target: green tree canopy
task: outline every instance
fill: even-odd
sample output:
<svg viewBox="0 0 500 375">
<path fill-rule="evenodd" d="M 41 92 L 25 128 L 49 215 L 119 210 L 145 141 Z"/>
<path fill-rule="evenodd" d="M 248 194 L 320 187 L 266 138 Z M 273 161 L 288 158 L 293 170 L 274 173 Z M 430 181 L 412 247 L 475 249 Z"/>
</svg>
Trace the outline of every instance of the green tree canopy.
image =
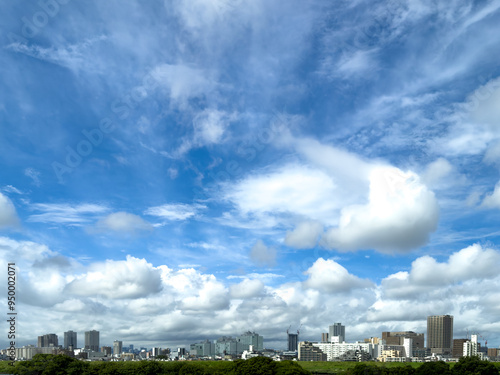
<svg viewBox="0 0 500 375">
<path fill-rule="evenodd" d="M 451 371 L 449 366 L 446 362 L 442 361 L 436 361 L 434 362 L 428 362 L 424 363 L 416 369 L 415 374 L 416 375 L 451 375 Z"/>
<path fill-rule="evenodd" d="M 454 365 L 452 369 L 452 374 L 455 375 L 499 375 L 499 371 L 497 367 L 493 363 L 480 359 L 476 355 L 471 357 L 464 357 L 460 358 L 459 362 Z"/>
</svg>

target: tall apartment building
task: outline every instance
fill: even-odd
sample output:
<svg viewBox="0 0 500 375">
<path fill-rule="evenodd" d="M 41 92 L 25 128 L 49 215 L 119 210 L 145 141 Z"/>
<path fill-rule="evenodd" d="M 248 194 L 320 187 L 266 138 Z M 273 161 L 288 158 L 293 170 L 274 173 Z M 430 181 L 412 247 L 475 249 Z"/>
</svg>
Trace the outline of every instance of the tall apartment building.
<svg viewBox="0 0 500 375">
<path fill-rule="evenodd" d="M 432 353 L 439 354 L 452 354 L 453 344 L 453 316 L 449 315 L 442 315 L 438 316 L 427 316 L 427 346 L 431 351 Z"/>
<path fill-rule="evenodd" d="M 77 332 L 70 330 L 71 331 L 64 332 L 64 349 L 71 350 L 78 348 L 77 343 Z"/>
<path fill-rule="evenodd" d="M 98 352 L 99 350 L 99 331 L 93 330 L 89 331 L 85 331 L 85 349 L 87 349 Z"/>
<path fill-rule="evenodd" d="M 55 334 L 44 334 L 46 335 L 38 336 L 38 346 L 39 348 L 46 347 L 57 347 L 58 345 L 58 336 Z"/>
<path fill-rule="evenodd" d="M 122 352 L 122 348 L 123 344 L 122 341 L 115 340 L 113 343 L 113 355 L 117 356 L 121 354 Z"/>
<path fill-rule="evenodd" d="M 345 326 L 344 326 L 340 323 L 333 323 L 335 324 L 329 326 L 329 340 L 332 342 L 337 342 L 341 343 L 345 341 Z"/>
</svg>

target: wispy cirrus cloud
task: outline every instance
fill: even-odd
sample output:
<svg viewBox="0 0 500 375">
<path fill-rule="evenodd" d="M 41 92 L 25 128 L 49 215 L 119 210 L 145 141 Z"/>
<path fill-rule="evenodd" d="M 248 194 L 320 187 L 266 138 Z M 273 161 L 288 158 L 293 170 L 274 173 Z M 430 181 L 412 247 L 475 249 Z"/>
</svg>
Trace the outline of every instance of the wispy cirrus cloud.
<svg viewBox="0 0 500 375">
<path fill-rule="evenodd" d="M 161 218 L 170 221 L 180 221 L 190 219 L 195 217 L 201 211 L 207 208 L 205 205 L 197 204 L 163 204 L 165 205 L 151 207 L 144 211 L 144 214 Z"/>
<path fill-rule="evenodd" d="M 80 226 L 91 223 L 99 216 L 111 210 L 107 206 L 103 205 L 89 203 L 77 204 L 74 205 L 61 203 L 34 203 L 29 206 L 30 210 L 42 212 L 41 213 L 30 215 L 27 220 L 29 222 L 34 222 L 60 224 L 66 224 L 74 226 Z"/>
</svg>

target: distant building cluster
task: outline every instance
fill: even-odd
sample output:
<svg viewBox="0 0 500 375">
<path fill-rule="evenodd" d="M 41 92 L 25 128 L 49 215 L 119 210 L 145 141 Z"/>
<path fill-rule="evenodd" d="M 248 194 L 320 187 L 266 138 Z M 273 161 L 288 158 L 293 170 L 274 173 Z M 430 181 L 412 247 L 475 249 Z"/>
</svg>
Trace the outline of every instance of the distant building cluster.
<svg viewBox="0 0 500 375">
<path fill-rule="evenodd" d="M 20 348 L 16 348 L 16 360 L 31 360 L 35 354 L 63 354 L 85 360 L 123 360 L 146 359 L 162 355 L 166 356 L 170 356 L 170 349 L 154 348 L 148 351 L 146 348 L 134 349 L 133 345 L 124 348 L 122 341 L 116 340 L 113 343 L 113 347 L 107 346 L 100 346 L 100 335 L 99 331 L 93 330 L 84 332 L 84 346 L 80 348 L 78 345 L 78 338 L 77 333 L 71 330 L 64 333 L 64 344 L 60 346 L 57 334 L 50 333 L 38 336 L 37 346 L 31 345 L 27 345 Z M 2 351 L 2 355 L 7 354 Z"/>
<path fill-rule="evenodd" d="M 455 361 L 464 356 L 478 356 L 482 359 L 500 360 L 500 349 L 487 347 L 487 342 L 480 335 L 475 333 L 465 338 L 453 339 L 453 315 L 439 315 L 427 317 L 427 342 L 424 334 L 411 331 L 382 332 L 381 337 L 371 337 L 357 342 L 346 342 L 346 327 L 340 323 L 334 323 L 328 327 L 328 331 L 321 334 L 321 342 L 299 341 L 300 327 L 295 331 L 286 330 L 287 343 L 286 350 L 264 349 L 264 337 L 255 332 L 247 331 L 236 337 L 222 336 L 215 340 L 206 340 L 191 344 L 188 350 L 182 346 L 175 351 L 158 347 L 135 349 L 133 345 L 124 346 L 122 340 L 114 340 L 112 346 L 100 346 L 100 332 L 95 330 L 84 331 L 84 345 L 79 348 L 77 332 L 71 331 L 64 332 L 64 344 L 60 345 L 57 334 L 51 333 L 38 336 L 37 346 L 29 345 L 16 349 L 16 360 L 28 360 L 37 354 L 64 354 L 84 360 L 107 361 L 142 360 L 159 358 L 172 360 L 217 359 L 232 360 L 238 358 L 246 359 L 257 356 L 267 356 L 277 360 L 288 359 L 303 361 L 368 361 L 391 362 L 429 361 L 438 360 Z M 7 349 L 0 351 L 5 357 Z M 485 345 L 480 345 L 482 339 Z"/>
<path fill-rule="evenodd" d="M 483 348 L 478 340 L 479 335 L 474 334 L 464 339 L 453 339 L 453 315 L 440 315 L 438 316 L 428 316 L 427 321 L 427 345 L 425 345 L 424 333 L 416 333 L 412 331 L 396 332 L 382 332 L 381 338 L 372 337 L 361 342 L 349 343 L 345 341 L 345 327 L 339 323 L 329 326 L 329 333 L 322 333 L 320 342 L 314 342 L 304 341 L 299 343 L 298 354 L 298 359 L 302 361 L 361 361 L 374 360 L 382 362 L 402 362 L 435 360 L 439 359 L 452 361 L 464 356 L 478 356 L 482 359 L 498 359 L 499 349 L 488 349 L 485 344 Z"/>
<path fill-rule="evenodd" d="M 213 342 L 206 340 L 199 343 L 191 344 L 190 347 L 190 355 L 197 357 L 213 357 L 217 356 L 221 357 L 242 355 L 246 351 L 261 351 L 264 349 L 263 344 L 263 337 L 257 333 L 248 331 L 235 338 L 223 336 Z"/>
</svg>

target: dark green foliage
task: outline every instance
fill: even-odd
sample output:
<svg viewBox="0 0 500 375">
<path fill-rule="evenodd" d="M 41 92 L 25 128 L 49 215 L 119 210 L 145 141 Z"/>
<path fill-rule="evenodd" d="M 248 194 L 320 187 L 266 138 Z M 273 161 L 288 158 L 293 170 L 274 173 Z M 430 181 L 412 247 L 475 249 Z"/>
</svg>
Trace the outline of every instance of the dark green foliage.
<svg viewBox="0 0 500 375">
<path fill-rule="evenodd" d="M 350 372 L 350 374 L 355 375 L 382 375 L 382 368 L 378 366 L 374 365 L 370 365 L 365 363 L 358 363 Z"/>
<path fill-rule="evenodd" d="M 415 369 L 409 365 L 403 365 L 388 367 L 373 364 L 359 363 L 352 369 L 351 369 L 349 373 L 355 375 L 415 375 Z"/>
<path fill-rule="evenodd" d="M 16 363 L 13 373 L 21 375 L 79 375 L 85 373 L 88 367 L 88 364 L 65 355 L 36 354 L 31 361 L 25 361 Z"/>
<path fill-rule="evenodd" d="M 235 366 L 234 373 L 240 375 L 270 375 L 275 374 L 276 370 L 276 362 L 270 358 L 266 357 L 256 357 L 246 360 L 239 360 L 235 362 Z"/>
<path fill-rule="evenodd" d="M 499 371 L 497 367 L 492 363 L 487 361 L 481 360 L 476 356 L 471 357 L 464 357 L 460 358 L 459 362 L 454 365 L 452 369 L 452 375 L 498 375 Z"/>
<path fill-rule="evenodd" d="M 289 361 L 286 361 L 276 362 L 276 370 L 275 374 L 278 375 L 303 375 L 310 374 L 310 372 L 302 368 L 297 362 L 291 361 L 287 360 Z"/>
<path fill-rule="evenodd" d="M 415 375 L 451 375 L 451 371 L 449 365 L 443 361 L 437 361 L 433 362 L 428 362 L 424 363 L 419 367 L 415 370 Z"/>
<path fill-rule="evenodd" d="M 200 375 L 209 374 L 211 373 L 204 370 L 208 370 L 207 367 L 200 363 L 196 363 L 190 362 L 192 363 L 184 363 L 180 370 L 178 374 L 181 375 Z"/>
</svg>

